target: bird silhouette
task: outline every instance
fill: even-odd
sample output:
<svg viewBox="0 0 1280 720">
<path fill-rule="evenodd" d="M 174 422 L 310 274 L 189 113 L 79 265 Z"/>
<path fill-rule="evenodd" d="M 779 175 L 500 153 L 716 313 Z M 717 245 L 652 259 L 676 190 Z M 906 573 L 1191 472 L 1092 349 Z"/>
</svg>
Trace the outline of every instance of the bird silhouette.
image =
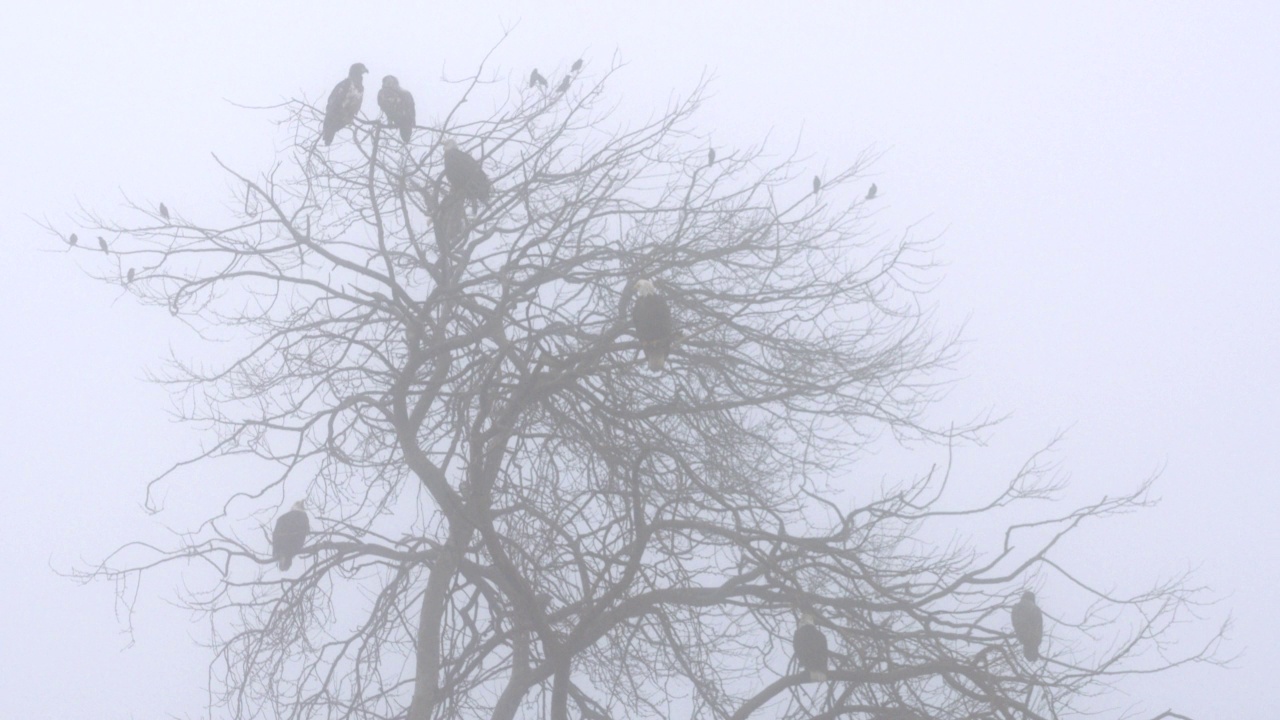
<svg viewBox="0 0 1280 720">
<path fill-rule="evenodd" d="M 710 148 L 708 152 L 708 166 L 714 165 L 716 158 L 716 152 L 714 148 Z"/>
<path fill-rule="evenodd" d="M 78 242 L 78 237 L 76 233 L 72 233 L 69 238 L 69 245 L 75 247 Z"/>
<path fill-rule="evenodd" d="M 132 283 L 135 277 L 135 269 L 131 267 L 128 271 L 126 279 L 126 284 Z"/>
<path fill-rule="evenodd" d="M 813 193 L 816 194 L 821 190 L 822 184 L 820 177 L 815 175 L 813 179 L 812 185 L 813 189 Z"/>
<path fill-rule="evenodd" d="M 168 210 L 165 204 L 162 201 L 159 205 L 159 213 L 163 219 L 167 222 L 170 220 L 170 215 Z"/>
<path fill-rule="evenodd" d="M 540 73 L 537 68 L 534 68 L 530 76 L 529 83 L 529 87 L 540 86 L 544 88 L 548 85 L 547 80 Z"/>
<path fill-rule="evenodd" d="M 878 189 L 875 183 L 873 183 L 868 190 L 866 196 L 867 200 L 875 199 L 877 195 Z"/>
<path fill-rule="evenodd" d="M 100 248 L 104 254 L 109 254 L 109 251 L 107 243 L 104 238 L 98 235 L 98 242 Z"/>
<path fill-rule="evenodd" d="M 569 89 L 571 82 L 571 75 L 566 75 L 558 87 L 557 92 L 561 94 L 565 93 Z"/>
<path fill-rule="evenodd" d="M 583 60 L 580 58 L 574 62 L 571 67 L 571 72 L 575 73 L 579 72 L 582 68 L 583 64 Z"/>
</svg>

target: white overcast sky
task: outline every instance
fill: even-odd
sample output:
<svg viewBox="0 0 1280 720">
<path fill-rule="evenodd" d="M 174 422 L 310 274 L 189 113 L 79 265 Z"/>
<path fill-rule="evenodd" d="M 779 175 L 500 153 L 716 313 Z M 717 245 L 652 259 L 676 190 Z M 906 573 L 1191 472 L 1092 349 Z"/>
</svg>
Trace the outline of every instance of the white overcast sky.
<svg viewBox="0 0 1280 720">
<path fill-rule="evenodd" d="M 947 326 L 966 324 L 966 353 L 945 411 L 1012 413 L 986 447 L 963 454 L 965 478 L 997 482 L 1060 429 L 1069 431 L 1057 457 L 1074 478 L 1076 498 L 1118 493 L 1163 467 L 1159 508 L 1097 528 L 1076 562 L 1113 580 L 1151 581 L 1192 566 L 1236 616 L 1237 669 L 1192 668 L 1135 686 L 1127 701 L 1208 720 L 1274 713 L 1274 670 L 1280 666 L 1280 624 L 1273 620 L 1280 534 L 1275 518 L 1280 381 L 1280 208 L 1280 5 L 1273 3 L 879 3 L 688 2 L 462 3 L 33 3 L 7 9 L 0 44 L 6 75 L 0 204 L 0 324 L 6 340 L 0 390 L 4 502 L 0 506 L 0 718 L 202 716 L 206 627 L 168 605 L 173 583 L 144 584 L 133 647 L 113 612 L 112 587 L 76 585 L 54 573 L 161 526 L 140 509 L 143 481 L 199 442 L 193 431 L 169 423 L 167 394 L 142 380 L 180 334 L 172 319 L 90 279 L 30 218 L 65 222 L 77 204 L 118 213 L 122 194 L 214 218 L 226 187 L 210 152 L 251 174 L 267 167 L 279 142 L 270 114 L 231 105 L 268 105 L 299 93 L 321 99 L 354 61 L 400 78 L 428 122 L 456 98 L 441 73 L 466 71 L 511 27 L 494 65 L 520 78 L 536 65 L 553 80 L 579 55 L 597 72 L 616 55 L 627 63 L 610 90 L 623 101 L 619 119 L 650 114 L 709 72 L 715 77 L 699 126 L 723 150 L 756 142 L 769 132 L 780 153 L 796 142 L 816 171 L 846 165 L 868 146 L 886 151 L 872 174 L 883 195 L 872 229 L 892 238 L 915 221 L 922 236 L 940 234 L 941 284 L 931 297 Z M 169 504 L 184 507 L 180 487 Z"/>
</svg>

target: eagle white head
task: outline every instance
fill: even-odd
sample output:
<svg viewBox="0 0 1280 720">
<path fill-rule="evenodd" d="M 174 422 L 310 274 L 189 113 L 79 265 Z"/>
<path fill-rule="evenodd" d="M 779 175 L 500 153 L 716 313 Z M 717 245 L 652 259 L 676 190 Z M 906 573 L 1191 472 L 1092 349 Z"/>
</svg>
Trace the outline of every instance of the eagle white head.
<svg viewBox="0 0 1280 720">
<path fill-rule="evenodd" d="M 800 613 L 799 622 L 800 625 L 815 625 L 815 619 L 812 614 L 807 612 Z"/>
<path fill-rule="evenodd" d="M 443 140 L 442 145 L 445 151 L 453 150 L 457 150 L 459 146 L 456 141 L 450 138 Z"/>
<path fill-rule="evenodd" d="M 306 506 L 305 499 L 300 499 L 293 504 L 292 507 L 293 510 L 304 511 L 305 513 Z"/>
<path fill-rule="evenodd" d="M 658 294 L 654 285 L 649 279 L 640 279 L 635 282 L 634 287 L 638 297 L 644 297 Z"/>
</svg>

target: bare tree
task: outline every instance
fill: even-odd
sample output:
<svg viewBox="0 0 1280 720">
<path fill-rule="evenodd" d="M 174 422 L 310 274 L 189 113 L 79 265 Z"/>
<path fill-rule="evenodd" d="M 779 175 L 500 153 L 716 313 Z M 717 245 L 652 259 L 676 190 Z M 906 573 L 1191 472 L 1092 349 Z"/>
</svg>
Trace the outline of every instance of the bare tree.
<svg viewBox="0 0 1280 720">
<path fill-rule="evenodd" d="M 931 428 L 922 415 L 944 383 L 954 341 L 936 330 L 925 305 L 931 242 L 866 238 L 862 174 L 872 154 L 811 184 L 801 161 L 755 148 L 720 148 L 718 161 L 692 129 L 701 91 L 634 126 L 614 121 L 605 89 L 617 66 L 593 79 L 570 71 L 567 91 L 498 80 L 486 69 L 455 83 L 457 102 L 406 144 L 381 120 L 358 119 L 327 148 L 317 143 L 323 108 L 302 99 L 275 108 L 293 142 L 261 176 L 225 167 L 234 195 L 229 218 L 199 221 L 170 198 L 169 218 L 140 203 L 141 223 L 87 213 L 80 224 L 112 239 L 100 275 L 144 303 L 160 305 L 232 354 L 223 362 L 172 362 L 159 379 L 173 385 L 184 419 L 207 427 L 217 440 L 151 481 L 146 498 L 193 467 L 248 455 L 262 474 L 227 482 L 224 505 L 172 547 L 129 543 L 82 576 L 119 581 L 124 599 L 141 576 L 181 563 L 187 605 L 210 618 L 214 652 L 209 679 L 222 714 L 237 718 L 676 717 L 1057 718 L 1085 709 L 1118 678 L 1216 658 L 1224 626 L 1187 651 L 1170 631 L 1205 599 L 1185 578 L 1124 597 L 1094 587 L 1054 550 L 1085 521 L 1144 507 L 1148 488 L 1081 507 L 1035 511 L 1061 484 L 1039 454 L 983 504 L 960 506 L 947 491 L 950 463 L 886 489 L 859 485 L 860 503 L 840 491 L 858 454 L 885 435 L 944 450 L 979 428 Z M 636 279 L 650 278 L 671 306 L 675 329 L 664 371 L 643 365 L 630 316 Z M 1008 608 L 1026 586 L 1059 589 L 1047 609 L 1045 660 L 1026 662 L 1011 636 Z M 287 574 L 271 563 L 271 519 L 304 495 L 312 512 L 310 540 Z M 790 641 L 798 612 L 813 613 L 832 648 L 827 679 L 816 681 L 792 662 Z M 493 184 L 488 201 L 466 198 L 443 177 L 442 142 L 452 139 L 483 166 Z M 1007 523 L 1002 544 L 930 544 L 958 527 L 987 527 Z"/>
</svg>

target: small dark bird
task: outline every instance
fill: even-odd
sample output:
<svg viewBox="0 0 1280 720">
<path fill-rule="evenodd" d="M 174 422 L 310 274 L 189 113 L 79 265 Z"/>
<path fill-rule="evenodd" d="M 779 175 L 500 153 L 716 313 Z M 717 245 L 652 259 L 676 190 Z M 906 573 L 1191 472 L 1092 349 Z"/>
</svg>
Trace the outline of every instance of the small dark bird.
<svg viewBox="0 0 1280 720">
<path fill-rule="evenodd" d="M 293 504 L 292 509 L 281 515 L 276 522 L 273 534 L 273 559 L 278 561 L 279 569 L 285 571 L 290 569 L 293 558 L 303 549 L 309 530 L 309 520 L 305 510 L 305 504 L 302 499 Z"/>
<path fill-rule="evenodd" d="M 1023 648 L 1024 654 L 1027 660 L 1034 661 L 1040 659 L 1039 650 L 1043 637 L 1043 613 L 1036 604 L 1034 593 L 1025 591 L 1018 602 L 1013 608 L 1011 613 L 1014 632 L 1016 638 Z"/>
<path fill-rule="evenodd" d="M 78 244 L 78 237 L 76 233 L 72 233 L 69 238 L 69 245 L 73 247 Z"/>
<path fill-rule="evenodd" d="M 708 152 L 708 166 L 714 165 L 716 160 L 716 152 L 714 148 L 710 148 Z"/>
<path fill-rule="evenodd" d="M 530 76 L 529 87 L 541 86 L 541 87 L 546 88 L 548 84 L 546 79 L 541 75 L 537 68 L 534 68 Z"/>
<path fill-rule="evenodd" d="M 98 241 L 100 249 L 105 253 L 103 254 L 109 254 L 109 251 L 107 243 L 103 237 L 99 236 Z"/>
<path fill-rule="evenodd" d="M 390 75 L 383 77 L 382 86 L 377 96 L 377 102 L 392 126 L 399 128 L 402 139 L 405 143 L 409 142 L 416 123 L 416 112 L 414 100 L 412 94 L 400 87 L 398 80 L 395 76 Z"/>
<path fill-rule="evenodd" d="M 362 63 L 355 63 L 350 67 L 348 77 L 336 84 L 328 99 L 323 125 L 322 136 L 326 146 L 330 145 L 339 130 L 351 123 L 359 112 L 362 104 L 364 87 L 362 76 L 369 71 Z"/>
<path fill-rule="evenodd" d="M 159 213 L 163 219 L 167 222 L 170 220 L 170 215 L 168 210 L 165 204 L 162 201 L 159 206 Z"/>
<path fill-rule="evenodd" d="M 826 679 L 826 673 L 828 666 L 829 653 L 827 639 L 820 629 L 815 626 L 813 616 L 806 613 L 801 615 L 793 640 L 793 644 L 795 657 L 802 669 L 808 671 L 812 681 L 822 681 Z"/>
<path fill-rule="evenodd" d="M 868 190 L 866 195 L 866 199 L 869 200 L 875 199 L 878 191 L 878 189 L 875 183 L 873 183 Z"/>
<path fill-rule="evenodd" d="M 558 87 L 557 92 L 561 94 L 565 93 L 569 89 L 571 82 L 571 75 L 566 75 Z"/>
<path fill-rule="evenodd" d="M 444 174 L 454 192 L 464 199 L 487 201 L 491 190 L 491 183 L 481 166 L 474 158 L 460 149 L 455 141 L 449 139 L 444 141 Z"/>
<path fill-rule="evenodd" d="M 822 184 L 820 177 L 815 175 L 813 179 L 812 188 L 813 186 L 813 193 L 816 194 L 820 191 Z"/>
<path fill-rule="evenodd" d="M 583 66 L 583 60 L 580 58 L 574 62 L 571 67 L 571 72 L 575 73 L 579 72 Z"/>
<path fill-rule="evenodd" d="M 127 273 L 126 284 L 132 283 L 135 277 L 135 268 L 130 268 Z"/>
<path fill-rule="evenodd" d="M 663 371 L 673 340 L 671 309 L 666 299 L 658 293 L 652 281 L 647 279 L 639 279 L 635 283 L 636 296 L 632 310 L 636 336 L 640 341 L 649 368 L 655 372 Z"/>
</svg>

